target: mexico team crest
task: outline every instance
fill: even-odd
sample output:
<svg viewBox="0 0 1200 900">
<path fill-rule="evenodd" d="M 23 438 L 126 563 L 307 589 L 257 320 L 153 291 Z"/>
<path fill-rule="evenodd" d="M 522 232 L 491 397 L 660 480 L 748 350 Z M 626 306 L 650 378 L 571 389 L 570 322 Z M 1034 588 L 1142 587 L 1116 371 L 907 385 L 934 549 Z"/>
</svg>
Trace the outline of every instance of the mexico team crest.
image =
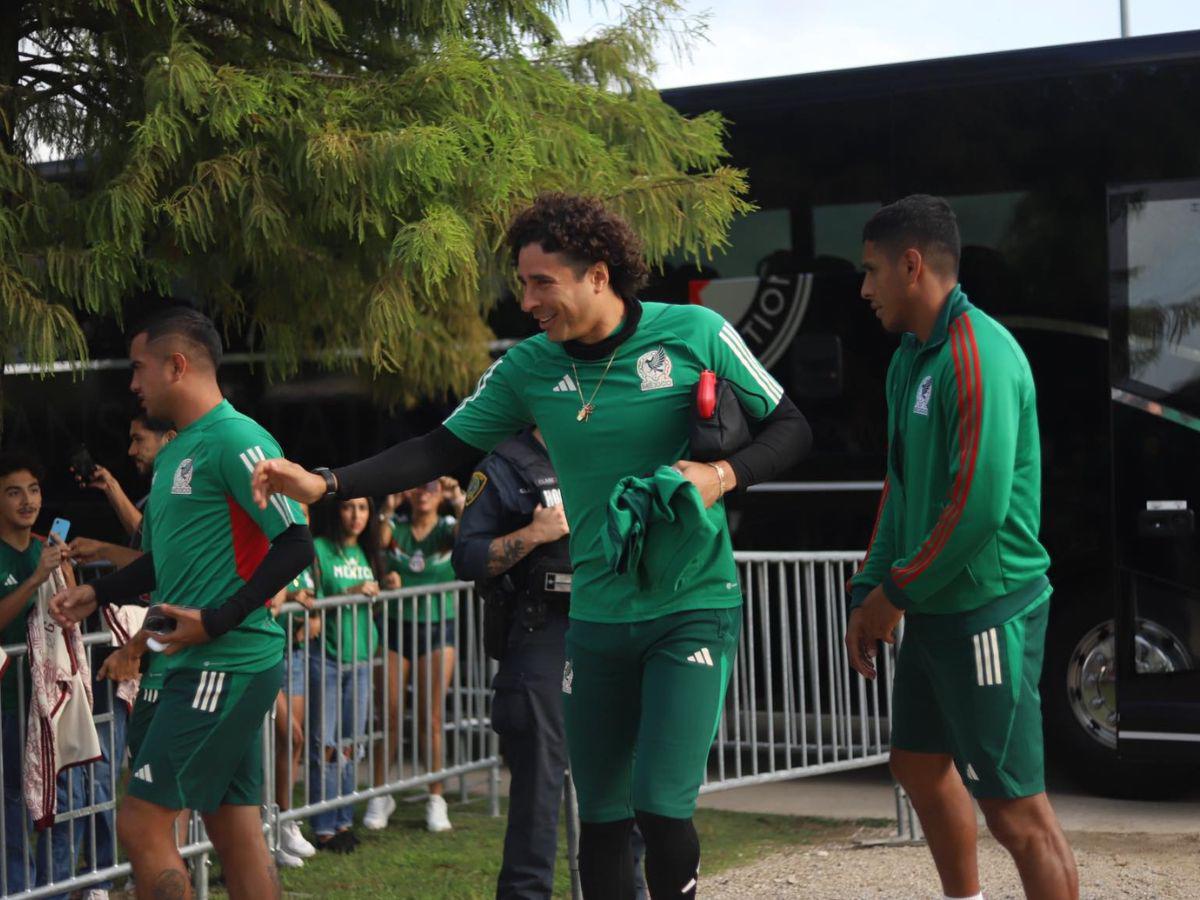
<svg viewBox="0 0 1200 900">
<path fill-rule="evenodd" d="M 190 495 L 192 492 L 191 482 L 194 470 L 193 460 L 190 457 L 181 462 L 174 475 L 171 493 L 178 495 Z"/>
<path fill-rule="evenodd" d="M 705 306 L 719 313 L 735 327 L 755 357 L 768 369 L 777 363 L 798 331 L 806 313 L 812 290 L 812 275 L 790 271 L 785 267 L 774 271 L 764 262 L 761 277 L 692 280 L 689 284 L 689 298 L 691 303 Z"/>
<path fill-rule="evenodd" d="M 914 405 L 913 413 L 925 416 L 929 416 L 929 406 L 933 389 L 933 380 L 931 375 L 926 375 L 917 388 Z"/>
<path fill-rule="evenodd" d="M 671 378 L 672 363 L 664 347 L 660 345 L 654 350 L 640 356 L 637 361 L 636 366 L 638 374 L 641 380 L 641 390 L 646 391 L 672 387 L 673 382 Z"/>
</svg>

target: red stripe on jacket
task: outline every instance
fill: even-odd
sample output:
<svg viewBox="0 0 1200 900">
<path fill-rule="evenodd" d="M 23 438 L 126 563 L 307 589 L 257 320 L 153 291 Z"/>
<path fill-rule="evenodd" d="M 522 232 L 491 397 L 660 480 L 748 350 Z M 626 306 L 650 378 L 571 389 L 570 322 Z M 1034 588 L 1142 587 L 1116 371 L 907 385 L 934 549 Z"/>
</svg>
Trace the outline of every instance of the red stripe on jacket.
<svg viewBox="0 0 1200 900">
<path fill-rule="evenodd" d="M 950 503 L 943 511 L 936 526 L 916 557 L 905 568 L 893 571 L 893 577 L 899 587 L 905 587 L 927 570 L 947 543 L 962 516 L 970 492 L 980 444 L 983 396 L 982 375 L 973 328 L 967 313 L 955 320 L 950 329 L 959 397 L 960 465 L 951 493 Z"/>
<path fill-rule="evenodd" d="M 856 575 L 865 568 L 870 557 L 873 547 L 881 522 L 883 513 L 890 490 L 890 477 L 885 477 L 880 500 L 878 504 L 877 511 L 872 531 L 869 540 L 866 554 L 854 573 Z M 849 581 L 845 589 L 849 590 Z"/>
</svg>

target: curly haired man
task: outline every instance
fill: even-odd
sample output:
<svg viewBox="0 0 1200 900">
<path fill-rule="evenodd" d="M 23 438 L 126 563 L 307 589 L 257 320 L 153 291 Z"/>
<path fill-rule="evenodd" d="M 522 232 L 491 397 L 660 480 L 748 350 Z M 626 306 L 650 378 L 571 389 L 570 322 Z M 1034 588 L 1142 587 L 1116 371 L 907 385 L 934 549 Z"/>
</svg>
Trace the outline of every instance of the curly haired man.
<svg viewBox="0 0 1200 900">
<path fill-rule="evenodd" d="M 692 816 L 740 633 L 741 594 L 722 501 L 724 492 L 770 478 L 800 459 L 812 439 L 807 423 L 727 321 L 704 307 L 639 302 L 637 295 L 649 277 L 641 242 L 626 222 L 594 199 L 553 193 L 541 197 L 509 226 L 508 242 L 522 287 L 521 305 L 543 332 L 512 348 L 483 374 L 476 390 L 434 431 L 342 469 L 309 471 L 280 459 L 258 465 L 253 486 L 265 502 L 272 491 L 313 502 L 328 493 L 343 497 L 392 492 L 477 461 L 486 451 L 529 425 L 539 426 L 558 477 L 570 530 L 573 577 L 563 694 L 572 774 L 578 788 L 582 823 L 580 865 L 585 897 L 600 900 L 633 897 L 628 837 L 636 819 L 645 841 L 647 886 L 654 897 L 695 897 L 700 851 Z M 609 498 L 620 479 L 654 472 L 673 465 L 695 497 L 706 540 L 686 550 L 695 561 L 686 578 L 646 581 L 612 571 L 601 548 Z M 748 415 L 763 424 L 753 442 L 724 460 L 708 463 L 687 460 L 693 386 L 706 368 L 729 381 Z"/>
</svg>

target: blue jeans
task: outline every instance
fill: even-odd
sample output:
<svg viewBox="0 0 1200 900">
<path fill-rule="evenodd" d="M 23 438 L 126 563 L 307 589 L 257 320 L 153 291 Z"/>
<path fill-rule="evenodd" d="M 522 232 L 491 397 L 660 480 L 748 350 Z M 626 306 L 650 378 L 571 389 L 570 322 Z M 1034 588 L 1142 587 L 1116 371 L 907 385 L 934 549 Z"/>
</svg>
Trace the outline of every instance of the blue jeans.
<svg viewBox="0 0 1200 900">
<path fill-rule="evenodd" d="M 4 893 L 16 893 L 32 887 L 66 879 L 74 876 L 79 849 L 86 830 L 85 820 L 64 821 L 34 835 L 31 819 L 25 804 L 22 773 L 22 759 L 24 755 L 23 715 L 14 710 L 4 710 L 0 715 L 0 748 L 2 752 L 4 804 L 3 812 L 5 875 Z M 57 780 L 56 810 L 59 814 L 84 806 L 83 772 L 78 766 L 60 774 Z M 35 843 L 26 859 L 26 828 Z"/>
<path fill-rule="evenodd" d="M 339 671 L 338 660 L 315 648 L 310 657 L 309 688 L 310 746 L 309 785 L 311 803 L 354 793 L 356 763 L 365 744 L 368 709 L 369 661 L 343 662 Z M 353 823 L 353 800 L 344 805 L 312 816 L 311 825 L 317 836 L 329 836 Z M 331 750 L 332 760 L 326 757 Z"/>
<path fill-rule="evenodd" d="M 124 702 L 113 697 L 112 722 L 97 723 L 97 728 L 103 759 L 93 764 L 89 781 L 84 787 L 89 803 L 102 804 L 113 800 L 115 784 L 119 783 L 126 752 L 126 741 L 129 712 Z M 115 864 L 117 843 L 114 809 L 95 814 L 93 819 L 95 831 L 95 858 L 92 862 L 95 869 L 106 868 Z M 96 889 L 110 890 L 113 884 L 109 881 L 95 886 Z M 112 681 L 97 686 L 96 691 L 107 690 Z M 84 843 L 84 850 L 91 854 L 90 843 Z"/>
</svg>

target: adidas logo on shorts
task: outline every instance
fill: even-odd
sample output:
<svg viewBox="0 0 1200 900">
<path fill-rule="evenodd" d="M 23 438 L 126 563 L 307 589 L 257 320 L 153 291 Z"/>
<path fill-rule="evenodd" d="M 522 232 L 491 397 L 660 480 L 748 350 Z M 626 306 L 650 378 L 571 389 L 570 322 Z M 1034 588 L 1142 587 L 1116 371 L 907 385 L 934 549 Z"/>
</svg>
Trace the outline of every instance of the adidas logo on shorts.
<svg viewBox="0 0 1200 900">
<path fill-rule="evenodd" d="M 998 645 L 998 640 L 995 627 L 973 636 L 974 653 L 978 686 L 986 686 L 1001 685 L 1002 679 L 1001 658 Z"/>
<path fill-rule="evenodd" d="M 686 658 L 687 661 L 710 667 L 714 666 L 713 660 L 709 652 L 708 648 L 702 648 Z"/>
<path fill-rule="evenodd" d="M 967 770 L 967 776 L 968 780 L 973 781 L 980 781 L 979 777 L 974 769 L 972 764 L 968 763 Z"/>
<path fill-rule="evenodd" d="M 134 773 L 133 777 L 148 783 L 153 783 L 150 765 L 146 764 Z"/>
</svg>

